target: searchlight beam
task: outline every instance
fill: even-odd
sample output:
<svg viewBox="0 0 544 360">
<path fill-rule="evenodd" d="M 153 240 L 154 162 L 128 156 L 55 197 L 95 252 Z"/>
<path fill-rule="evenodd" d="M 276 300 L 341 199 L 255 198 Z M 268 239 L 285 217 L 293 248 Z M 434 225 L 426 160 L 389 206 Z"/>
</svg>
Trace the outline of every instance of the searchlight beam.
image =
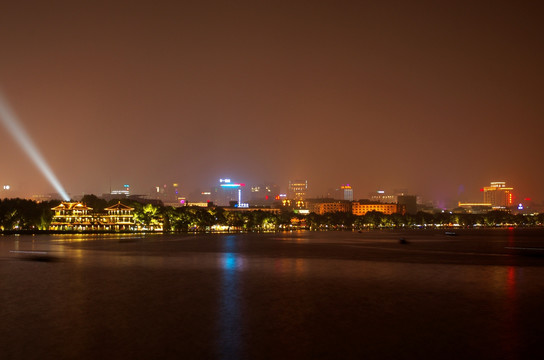
<svg viewBox="0 0 544 360">
<path fill-rule="evenodd" d="M 4 96 L 0 92 L 0 120 L 4 126 L 42 173 L 45 177 L 61 196 L 65 201 L 69 201 L 70 198 L 49 166 L 35 145 L 30 137 L 26 132 L 15 114 L 9 106 Z"/>
</svg>

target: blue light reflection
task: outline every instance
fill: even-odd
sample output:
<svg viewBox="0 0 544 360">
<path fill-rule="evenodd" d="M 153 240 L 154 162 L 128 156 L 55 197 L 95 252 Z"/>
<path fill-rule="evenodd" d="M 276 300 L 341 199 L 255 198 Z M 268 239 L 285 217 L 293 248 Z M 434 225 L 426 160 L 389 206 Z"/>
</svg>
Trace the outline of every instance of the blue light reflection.
<svg viewBox="0 0 544 360">
<path fill-rule="evenodd" d="M 242 352 L 242 336 L 241 331 L 242 327 L 241 318 L 240 289 L 239 272 L 244 268 L 244 258 L 235 252 L 236 248 L 236 236 L 229 236 L 225 238 L 223 251 L 225 251 L 220 259 L 222 271 L 222 277 L 219 308 L 219 321 L 218 325 L 219 329 L 219 350 L 221 359 L 239 359 Z"/>
</svg>

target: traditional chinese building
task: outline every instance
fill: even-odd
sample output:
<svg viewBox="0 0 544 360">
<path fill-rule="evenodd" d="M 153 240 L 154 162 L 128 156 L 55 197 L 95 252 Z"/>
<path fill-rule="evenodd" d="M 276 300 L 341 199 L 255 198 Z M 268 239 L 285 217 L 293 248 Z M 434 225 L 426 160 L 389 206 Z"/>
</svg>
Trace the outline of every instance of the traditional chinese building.
<svg viewBox="0 0 544 360">
<path fill-rule="evenodd" d="M 133 214 L 134 208 L 118 203 L 105 209 L 105 213 L 94 213 L 92 208 L 80 202 L 62 202 L 61 204 L 53 208 L 54 214 L 50 227 L 51 230 L 84 231 L 117 231 L 136 230 L 136 226 Z"/>
<path fill-rule="evenodd" d="M 61 204 L 51 209 L 55 212 L 50 227 L 51 230 L 66 230 L 81 231 L 94 229 L 93 228 L 94 217 L 92 213 L 93 209 L 79 202 L 62 202 Z"/>
<path fill-rule="evenodd" d="M 128 206 L 123 204 L 119 201 L 118 203 L 112 206 L 108 207 L 104 209 L 108 214 L 103 216 L 104 220 L 104 224 L 107 230 L 134 230 L 136 225 L 134 220 L 133 213 L 134 208 Z"/>
</svg>

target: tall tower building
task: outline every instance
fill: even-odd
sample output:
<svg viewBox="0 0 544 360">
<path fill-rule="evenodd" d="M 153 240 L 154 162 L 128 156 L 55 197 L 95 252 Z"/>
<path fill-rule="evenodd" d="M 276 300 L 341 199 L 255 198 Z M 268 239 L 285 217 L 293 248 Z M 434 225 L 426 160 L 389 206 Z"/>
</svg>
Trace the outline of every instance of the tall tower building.
<svg viewBox="0 0 544 360">
<path fill-rule="evenodd" d="M 349 183 L 345 185 L 342 185 L 341 188 L 343 191 L 343 200 L 352 201 L 353 201 L 353 190 Z"/>
<path fill-rule="evenodd" d="M 308 186 L 307 180 L 290 180 L 288 189 L 290 198 L 296 200 L 303 200 L 306 198 Z"/>
<path fill-rule="evenodd" d="M 506 182 L 491 182 L 490 186 L 485 187 L 482 189 L 484 194 L 484 203 L 490 204 L 494 208 L 506 208 L 512 206 L 514 201 L 513 196 L 513 187 L 506 187 Z"/>
<path fill-rule="evenodd" d="M 219 179 L 219 186 L 214 187 L 211 193 L 213 201 L 216 205 L 225 206 L 230 205 L 234 203 L 239 207 L 242 203 L 242 193 L 246 183 L 235 183 L 231 181 L 232 180 L 227 178 L 225 179 Z"/>
</svg>

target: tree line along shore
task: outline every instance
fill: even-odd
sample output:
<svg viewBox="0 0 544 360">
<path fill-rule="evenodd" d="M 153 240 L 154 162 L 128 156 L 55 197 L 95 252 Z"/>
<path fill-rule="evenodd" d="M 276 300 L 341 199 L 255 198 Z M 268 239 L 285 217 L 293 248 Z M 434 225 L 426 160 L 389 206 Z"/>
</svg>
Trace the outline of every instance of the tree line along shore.
<svg viewBox="0 0 544 360">
<path fill-rule="evenodd" d="M 124 199 L 119 201 L 133 209 L 132 214 L 134 227 L 129 230 L 102 231 L 84 231 L 88 232 L 127 232 L 146 231 L 183 232 L 232 231 L 277 231 L 297 229 L 320 230 L 355 230 L 401 228 L 415 229 L 420 228 L 461 228 L 510 226 L 519 227 L 541 227 L 544 223 L 544 213 L 536 214 L 514 214 L 504 211 L 491 211 L 484 214 L 452 213 L 448 212 L 407 214 L 394 213 L 390 215 L 374 211 L 359 216 L 345 212 L 300 214 L 290 210 L 271 212 L 262 210 L 248 211 L 231 211 L 227 208 L 219 207 L 181 207 L 177 208 L 151 204 L 146 204 Z M 72 233 L 83 232 L 76 230 L 52 230 L 51 225 L 54 215 L 53 208 L 60 204 L 59 200 L 40 202 L 18 198 L 0 200 L 0 231 L 5 234 L 14 233 Z M 95 211 L 101 211 L 120 200 L 105 201 L 93 195 L 85 195 L 82 201 Z"/>
</svg>

